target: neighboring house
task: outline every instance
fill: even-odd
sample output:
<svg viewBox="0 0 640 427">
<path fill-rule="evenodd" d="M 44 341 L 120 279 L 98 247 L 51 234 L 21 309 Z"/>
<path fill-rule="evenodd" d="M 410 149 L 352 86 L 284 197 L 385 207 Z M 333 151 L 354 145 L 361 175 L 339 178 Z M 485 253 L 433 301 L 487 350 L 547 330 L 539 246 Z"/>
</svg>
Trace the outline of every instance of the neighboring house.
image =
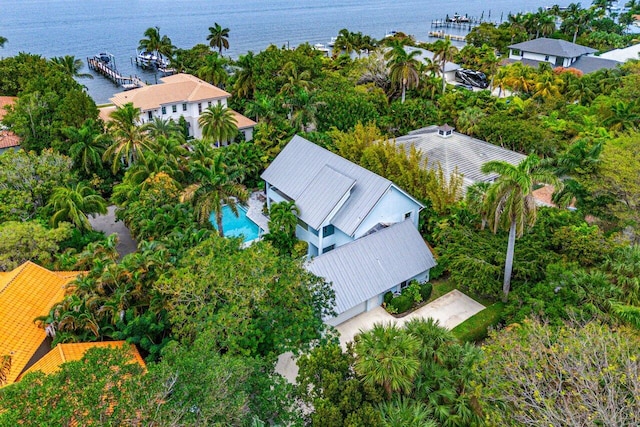
<svg viewBox="0 0 640 427">
<path fill-rule="evenodd" d="M 527 65 L 536 67 L 540 62 L 546 62 L 550 64 L 554 67 L 573 68 L 577 69 L 586 74 L 605 68 L 609 69 L 616 68 L 619 63 L 618 61 L 592 56 L 598 50 L 563 40 L 544 38 L 536 39 L 508 46 L 510 50 L 509 53 L 509 62 L 519 61 Z"/>
<path fill-rule="evenodd" d="M 54 372 L 60 364 L 66 361 L 79 360 L 89 347 L 108 345 L 119 346 L 129 345 L 123 342 L 62 344 L 51 350 L 52 341 L 46 330 L 38 325 L 35 319 L 48 314 L 52 307 L 64 298 L 68 291 L 71 283 L 82 272 L 68 271 L 52 271 L 28 261 L 9 272 L 0 272 L 0 362 L 4 356 L 9 356 L 11 364 L 5 383 L 0 386 L 14 383 L 28 371 L 41 370 L 46 373 Z M 134 345 L 132 351 L 132 359 L 145 366 Z"/>
<path fill-rule="evenodd" d="M 300 211 L 296 233 L 298 238 L 309 243 L 309 256 L 315 256 L 324 253 L 362 237 L 374 229 L 409 219 L 417 229 L 419 211 L 423 208 L 421 204 L 390 181 L 363 168 L 301 137 L 296 135 L 285 147 L 261 176 L 266 184 L 267 205 L 270 209 L 271 203 L 293 200 Z"/>
<path fill-rule="evenodd" d="M 429 279 L 429 269 L 436 265 L 433 255 L 417 229 L 419 213 L 423 206 L 393 183 L 299 136 L 295 136 L 262 174 L 266 184 L 267 204 L 293 200 L 299 211 L 297 237 L 309 244 L 308 255 L 312 258 L 307 267 L 313 273 L 331 282 L 336 294 L 336 307 L 337 317 L 324 320 L 331 325 L 337 325 L 356 315 L 380 305 L 386 291 L 397 291 L 412 279 L 424 281 Z"/>
<path fill-rule="evenodd" d="M 0 154 L 5 151 L 9 149 L 19 149 L 21 140 L 15 133 L 5 128 L 1 123 L 3 119 L 7 112 L 6 107 L 14 104 L 18 97 L 6 96 L 0 96 Z"/>
<path fill-rule="evenodd" d="M 423 49 L 420 49 L 412 47 L 406 47 L 406 51 L 411 52 L 417 50 L 421 53 L 417 57 L 421 62 L 426 63 L 428 60 L 438 64 L 439 66 L 439 61 L 434 59 L 435 55 L 434 52 Z M 445 64 L 444 73 L 445 80 L 448 82 L 455 82 L 455 72 L 463 67 L 455 63 L 447 61 Z M 442 74 L 439 71 L 438 74 Z"/>
<path fill-rule="evenodd" d="M 622 62 L 625 62 L 631 60 L 636 60 L 640 59 L 640 43 L 628 47 L 619 49 L 614 49 L 610 51 L 601 54 L 599 57 L 600 58 Z"/>
<path fill-rule="evenodd" d="M 43 357 L 24 372 L 18 379 L 19 380 L 27 374 L 38 371 L 48 374 L 54 373 L 60 370 L 62 364 L 68 362 L 81 360 L 87 351 L 92 348 L 127 348 L 130 353 L 132 363 L 137 363 L 145 369 L 146 365 L 135 345 L 126 343 L 126 341 L 109 341 L 107 342 L 99 342 L 69 343 L 59 344 Z"/>
<path fill-rule="evenodd" d="M 337 317 L 325 320 L 329 324 L 335 326 L 357 315 L 382 305 L 385 292 L 398 292 L 413 279 L 422 282 L 429 280 L 429 270 L 436 266 L 436 261 L 421 235 L 410 220 L 406 220 L 375 232 L 311 260 L 307 267 L 309 271 L 331 283 L 335 292 Z"/>
<path fill-rule="evenodd" d="M 453 174 L 463 175 L 463 189 L 477 182 L 493 182 L 499 174 L 486 174 L 481 171 L 482 164 L 494 160 L 505 161 L 514 165 L 519 164 L 526 156 L 457 132 L 452 126 L 445 125 L 443 126 L 431 126 L 413 131 L 407 135 L 397 138 L 395 142 L 409 151 L 412 145 L 419 151 L 426 162 L 425 166 L 430 169 L 442 168 L 445 177 L 449 177 Z"/>
<path fill-rule="evenodd" d="M 194 76 L 182 73 L 161 78 L 162 84 L 150 85 L 128 91 L 117 93 L 110 99 L 116 107 L 121 107 L 128 103 L 133 103 L 133 105 L 141 110 L 140 123 L 150 122 L 155 118 L 172 119 L 176 122 L 183 116 L 189 126 L 189 135 L 195 138 L 202 138 L 202 130 L 197 120 L 205 109 L 213 105 L 222 105 L 227 106 L 227 101 L 231 94 Z M 232 110 L 237 122 L 238 129 L 247 141 L 251 140 L 256 122 Z M 105 107 L 105 111 L 101 115 L 102 119 L 108 118 L 108 114 L 116 108 L 112 107 Z"/>
</svg>

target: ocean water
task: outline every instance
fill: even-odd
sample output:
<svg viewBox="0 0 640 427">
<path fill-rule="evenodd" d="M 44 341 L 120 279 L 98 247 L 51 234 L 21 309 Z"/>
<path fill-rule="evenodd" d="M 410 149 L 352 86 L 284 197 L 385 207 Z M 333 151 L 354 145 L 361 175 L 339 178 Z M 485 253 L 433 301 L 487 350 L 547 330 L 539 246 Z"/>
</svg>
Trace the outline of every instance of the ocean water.
<svg viewBox="0 0 640 427">
<path fill-rule="evenodd" d="M 230 29 L 230 49 L 223 53 L 234 58 L 251 50 L 257 52 L 272 44 L 279 46 L 295 46 L 302 43 L 326 43 L 343 28 L 381 38 L 389 31 L 395 30 L 414 35 L 419 40 L 427 40 L 432 21 L 456 13 L 498 21 L 512 12 L 531 11 L 556 3 L 566 7 L 572 0 L 494 0 L 490 2 L 479 0 L 462 0 L 454 3 L 434 0 L 317 0 L 236 0 L 232 1 L 210 0 L 0 0 L 0 35 L 9 39 L 4 48 L 0 48 L 0 57 L 12 56 L 20 52 L 28 52 L 48 57 L 70 55 L 85 59 L 101 52 L 109 52 L 115 56 L 117 69 L 124 75 L 136 74 L 153 84 L 157 77 L 151 72 L 145 72 L 131 64 L 139 41 L 148 27 L 158 26 L 162 35 L 167 34 L 178 48 L 189 48 L 198 43 L 206 43 L 208 28 L 216 22 Z M 97 74 L 93 80 L 82 79 L 96 103 L 103 103 L 121 89 Z"/>
</svg>

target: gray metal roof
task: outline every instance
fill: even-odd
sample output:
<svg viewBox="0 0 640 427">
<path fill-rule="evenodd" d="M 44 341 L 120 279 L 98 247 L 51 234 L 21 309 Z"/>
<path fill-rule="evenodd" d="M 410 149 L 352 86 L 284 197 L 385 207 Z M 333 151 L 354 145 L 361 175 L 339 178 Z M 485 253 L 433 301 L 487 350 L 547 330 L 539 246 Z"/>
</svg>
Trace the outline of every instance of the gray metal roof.
<svg viewBox="0 0 640 427">
<path fill-rule="evenodd" d="M 349 197 L 331 221 L 333 225 L 348 235 L 353 235 L 358 227 L 390 187 L 395 185 L 390 181 L 335 154 L 297 135 L 291 140 L 263 173 L 262 178 L 298 203 L 302 203 L 300 217 L 307 224 L 317 224 L 320 218 L 324 219 L 335 207 L 340 198 L 337 193 L 344 195 L 350 180 L 354 181 Z"/>
<path fill-rule="evenodd" d="M 538 38 L 536 39 L 508 46 L 511 49 L 517 49 L 524 52 L 529 52 L 547 55 L 557 56 L 567 58 L 575 58 L 584 55 L 596 53 L 598 50 L 563 40 L 544 38 Z"/>
<path fill-rule="evenodd" d="M 404 47 L 407 52 L 417 51 L 421 52 L 417 57 L 424 63 L 426 58 L 434 62 L 434 56 L 435 56 L 434 52 L 428 50 L 415 48 L 416 47 Z M 445 72 L 449 72 L 457 70 L 463 67 L 448 60 L 445 64 Z"/>
<path fill-rule="evenodd" d="M 324 278 L 331 283 L 336 295 L 336 312 L 339 314 L 385 291 L 402 282 L 422 273 L 436 265 L 433 255 L 411 220 L 405 220 L 330 251 L 311 260 L 306 268 L 316 275 Z"/>
<path fill-rule="evenodd" d="M 448 177 L 457 170 L 457 173 L 463 175 L 465 182 L 465 187 L 475 182 L 484 181 L 490 181 L 497 177 L 497 174 L 485 174 L 481 172 L 481 168 L 484 163 L 495 160 L 505 161 L 515 165 L 519 164 L 526 156 L 480 140 L 453 131 L 451 136 L 443 137 L 438 134 L 438 126 L 431 126 L 410 133 L 396 139 L 396 143 L 405 147 L 407 152 L 413 144 L 421 153 L 427 162 L 427 167 L 434 168 L 440 165 L 446 177 Z"/>
<path fill-rule="evenodd" d="M 597 71 L 601 69 L 614 69 L 621 63 L 615 60 L 602 58 L 598 57 L 584 56 L 579 58 L 574 62 L 570 66 L 570 68 L 574 68 L 579 70 L 586 74 Z"/>
</svg>

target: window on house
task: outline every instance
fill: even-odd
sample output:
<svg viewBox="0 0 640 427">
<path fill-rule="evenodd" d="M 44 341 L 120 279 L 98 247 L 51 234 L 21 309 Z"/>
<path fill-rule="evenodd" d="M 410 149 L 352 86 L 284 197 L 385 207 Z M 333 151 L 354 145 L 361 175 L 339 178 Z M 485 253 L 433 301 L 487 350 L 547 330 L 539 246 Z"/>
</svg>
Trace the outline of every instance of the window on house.
<svg viewBox="0 0 640 427">
<path fill-rule="evenodd" d="M 187 105 L 188 104 L 184 103 L 182 105 L 182 111 L 187 111 Z"/>
<path fill-rule="evenodd" d="M 410 219 L 412 216 L 412 212 L 410 211 L 404 214 L 404 219 Z"/>
<path fill-rule="evenodd" d="M 405 289 L 409 284 L 411 282 L 406 280 L 400 283 L 400 288 L 403 289 Z"/>
<path fill-rule="evenodd" d="M 177 105 L 172 105 L 172 112 L 175 113 L 177 112 Z"/>
<path fill-rule="evenodd" d="M 549 55 L 545 55 L 545 56 L 544 60 L 547 61 L 549 61 Z"/>
<path fill-rule="evenodd" d="M 218 100 L 217 103 L 219 107 L 221 104 L 221 100 Z"/>
<path fill-rule="evenodd" d="M 167 114 L 166 113 L 166 108 L 164 105 L 161 109 L 163 115 Z"/>
<path fill-rule="evenodd" d="M 199 114 L 202 113 L 202 104 L 200 103 L 198 103 L 198 112 Z"/>
<path fill-rule="evenodd" d="M 334 249 L 335 249 L 335 244 L 331 244 L 333 245 L 328 246 L 323 249 L 323 254 L 328 252 Z"/>
<path fill-rule="evenodd" d="M 212 106 L 212 102 L 210 101 L 208 101 L 208 106 L 211 107 Z"/>
<path fill-rule="evenodd" d="M 152 121 L 151 120 L 153 119 L 153 115 L 152 111 L 148 111 L 148 120 Z"/>
<path fill-rule="evenodd" d="M 323 227 L 323 236 L 325 237 L 333 235 L 335 231 L 334 227 L 332 224 L 326 225 L 328 226 Z"/>
</svg>

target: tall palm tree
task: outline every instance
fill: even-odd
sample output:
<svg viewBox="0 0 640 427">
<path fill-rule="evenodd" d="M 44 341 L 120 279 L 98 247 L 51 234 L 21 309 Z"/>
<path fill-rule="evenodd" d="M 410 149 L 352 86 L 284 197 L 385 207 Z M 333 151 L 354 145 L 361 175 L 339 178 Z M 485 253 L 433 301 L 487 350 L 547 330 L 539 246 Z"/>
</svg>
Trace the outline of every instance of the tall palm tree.
<svg viewBox="0 0 640 427">
<path fill-rule="evenodd" d="M 484 164 L 481 169 L 483 173 L 499 175 L 487 191 L 485 211 L 490 213 L 489 226 L 495 234 L 501 228 L 509 229 L 508 245 L 506 257 L 503 287 L 504 298 L 506 302 L 510 288 L 516 238 L 522 236 L 526 228 L 533 226 L 536 220 L 537 207 L 532 194 L 534 184 L 541 183 L 553 185 L 558 190 L 562 188 L 562 183 L 556 176 L 547 169 L 541 167 L 540 160 L 536 155 L 530 155 L 515 166 L 505 161 L 491 161 Z"/>
<path fill-rule="evenodd" d="M 224 233 L 222 221 L 222 206 L 227 205 L 236 216 L 238 215 L 237 202 L 245 202 L 248 198 L 248 193 L 245 187 L 237 182 L 236 177 L 228 173 L 228 169 L 224 161 L 223 153 L 217 152 L 210 165 L 206 166 L 199 161 L 195 161 L 190 168 L 196 182 L 184 189 L 180 199 L 182 203 L 190 201 L 194 204 L 197 220 L 201 223 L 209 222 L 210 214 L 214 212 L 219 235 L 224 237 Z"/>
<path fill-rule="evenodd" d="M 215 23 L 213 27 L 209 27 L 209 34 L 207 37 L 210 47 L 218 49 L 218 52 L 221 56 L 222 49 L 229 49 L 229 42 L 228 40 L 230 29 L 221 27 L 218 23 Z"/>
<path fill-rule="evenodd" d="M 86 73 L 80 73 L 80 70 L 83 68 L 84 64 L 81 59 L 77 59 L 71 55 L 67 55 L 63 57 L 53 57 L 50 61 L 66 74 L 72 77 L 77 78 L 84 78 L 93 79 L 93 75 Z"/>
<path fill-rule="evenodd" d="M 442 93 L 444 94 L 446 88 L 445 69 L 446 63 L 452 61 L 454 57 L 458 53 L 458 49 L 452 44 L 450 37 L 446 37 L 445 39 L 436 41 L 433 45 L 434 60 L 439 61 L 440 65 L 440 71 L 442 79 Z"/>
<path fill-rule="evenodd" d="M 139 49 L 148 52 L 154 53 L 161 58 L 164 57 L 171 57 L 175 48 L 168 36 L 160 34 L 160 28 L 156 26 L 157 27 L 149 27 L 144 33 L 145 38 L 141 39 L 139 42 Z"/>
<path fill-rule="evenodd" d="M 92 119 L 87 119 L 80 128 L 70 127 L 65 128 L 63 132 L 69 140 L 69 154 L 76 165 L 80 165 L 89 177 L 97 167 L 101 166 L 101 158 L 106 148 L 105 139 L 96 122 Z"/>
<path fill-rule="evenodd" d="M 144 157 L 146 152 L 153 150 L 153 142 L 149 137 L 147 130 L 147 126 L 140 123 L 140 117 L 141 111 L 131 103 L 128 103 L 123 106 L 118 108 L 110 114 L 111 120 L 108 124 L 108 129 L 114 141 L 112 145 L 107 148 L 103 155 L 103 160 L 111 160 L 113 172 L 116 173 L 120 166 L 122 158 L 127 162 L 127 166 L 130 166 L 138 160 Z"/>
<path fill-rule="evenodd" d="M 216 52 L 213 52 L 205 57 L 202 65 L 196 71 L 196 76 L 203 80 L 204 80 L 217 86 L 222 86 L 226 83 L 228 76 L 227 72 L 225 68 L 226 60 Z"/>
<path fill-rule="evenodd" d="M 358 374 L 362 376 L 365 384 L 382 386 L 389 401 L 392 397 L 393 393 L 399 391 L 409 391 L 413 385 L 413 380 L 419 371 L 420 366 L 417 354 L 419 347 L 419 340 L 394 324 L 387 325 L 375 324 L 373 329 L 362 333 L 356 337 L 355 351 L 356 355 L 355 369 Z"/>
<path fill-rule="evenodd" d="M 81 182 L 74 187 L 57 187 L 54 191 L 47 205 L 55 211 L 51 219 L 51 223 L 55 228 L 61 221 L 68 221 L 74 224 L 78 228 L 82 230 L 91 230 L 92 228 L 86 215 L 99 213 L 106 214 L 106 201 L 85 183 Z"/>
<path fill-rule="evenodd" d="M 270 231 L 281 231 L 289 235 L 293 235 L 295 232 L 297 224 L 297 218 L 300 212 L 294 201 L 286 201 L 272 204 L 270 208 Z"/>
<path fill-rule="evenodd" d="M 219 146 L 235 138 L 238 132 L 237 121 L 232 111 L 222 104 L 218 104 L 207 108 L 198 118 L 198 122 L 202 129 L 202 137 L 212 142 Z"/>
<path fill-rule="evenodd" d="M 408 53 L 400 41 L 394 41 L 390 43 L 390 49 L 385 55 L 389 69 L 389 75 L 393 84 L 400 86 L 402 91 L 401 98 L 401 103 L 405 102 L 406 89 L 416 87 L 419 82 L 419 74 L 418 70 L 420 66 L 416 57 L 420 55 L 420 50 L 414 50 Z"/>
</svg>

